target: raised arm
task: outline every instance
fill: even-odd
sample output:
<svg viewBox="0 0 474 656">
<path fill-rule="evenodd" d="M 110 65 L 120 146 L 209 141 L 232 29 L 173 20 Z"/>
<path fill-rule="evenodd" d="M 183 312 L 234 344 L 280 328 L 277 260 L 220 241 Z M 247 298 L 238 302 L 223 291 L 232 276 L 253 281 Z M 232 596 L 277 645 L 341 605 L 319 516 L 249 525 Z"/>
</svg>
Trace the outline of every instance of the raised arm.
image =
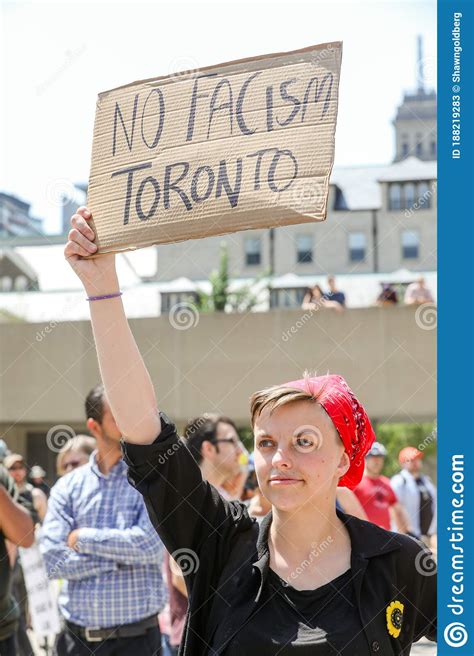
<svg viewBox="0 0 474 656">
<path fill-rule="evenodd" d="M 160 432 L 160 420 L 153 385 L 128 324 L 120 296 L 112 299 L 99 300 L 90 302 L 91 319 L 101 375 L 107 398 L 116 421 L 125 439 L 129 442 L 140 444 L 151 444 Z M 67 260 L 80 279 L 88 297 L 111 294 L 119 291 L 119 284 L 116 272 L 114 255 L 102 255 L 94 258 L 86 257 L 95 254 L 98 248 L 94 245 L 95 233 L 87 223 L 92 217 L 87 208 L 81 206 L 71 220 L 72 227 L 64 253 Z"/>
<path fill-rule="evenodd" d="M 151 521 L 169 552 L 173 554 L 180 549 L 191 549 L 198 557 L 211 559 L 216 572 L 234 543 L 232 537 L 235 532 L 252 528 L 253 523 L 239 502 L 226 502 L 209 483 L 203 481 L 199 467 L 190 452 L 178 436 L 174 425 L 160 418 L 152 383 L 127 322 L 122 303 L 120 297 L 91 302 L 91 316 L 102 379 L 113 414 L 124 437 L 124 456 L 129 468 L 129 479 L 144 498 Z M 87 222 L 91 217 L 86 208 L 80 208 L 72 218 L 73 225 L 65 251 L 65 255 L 82 282 L 89 297 L 117 292 L 119 287 L 113 256 L 107 255 L 91 259 L 84 257 L 95 252 L 93 244 L 94 234 Z M 222 540 L 214 539 L 215 553 L 210 549 L 207 538 L 217 534 Z M 116 545 L 107 537 L 105 548 L 115 549 Z M 187 575 L 188 582 L 193 573 Z"/>
</svg>

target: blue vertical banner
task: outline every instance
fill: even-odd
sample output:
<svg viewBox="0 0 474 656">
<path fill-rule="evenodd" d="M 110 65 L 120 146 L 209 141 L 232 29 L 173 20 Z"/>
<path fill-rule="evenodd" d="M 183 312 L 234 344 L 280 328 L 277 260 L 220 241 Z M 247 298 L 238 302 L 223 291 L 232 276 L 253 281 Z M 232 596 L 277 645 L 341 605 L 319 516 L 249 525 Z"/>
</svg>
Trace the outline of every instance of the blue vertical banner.
<svg viewBox="0 0 474 656">
<path fill-rule="evenodd" d="M 472 417 L 474 405 L 474 282 L 473 278 L 474 244 L 473 198 L 474 192 L 474 146 L 473 133 L 474 111 L 473 93 L 474 81 L 474 0 L 438 0 L 438 193 L 439 277 L 438 312 L 439 363 L 438 396 L 439 405 L 438 478 L 439 500 L 438 535 L 438 655 L 474 655 L 474 424 Z"/>
</svg>

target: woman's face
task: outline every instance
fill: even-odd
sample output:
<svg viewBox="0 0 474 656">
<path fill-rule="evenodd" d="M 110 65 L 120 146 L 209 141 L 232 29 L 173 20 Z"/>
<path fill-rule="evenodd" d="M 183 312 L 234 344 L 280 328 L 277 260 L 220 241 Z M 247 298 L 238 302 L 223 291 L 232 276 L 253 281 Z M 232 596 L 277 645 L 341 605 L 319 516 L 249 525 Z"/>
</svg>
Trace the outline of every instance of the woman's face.
<svg viewBox="0 0 474 656">
<path fill-rule="evenodd" d="M 257 418 L 254 425 L 255 445 L 255 466 L 260 489 L 273 506 L 283 511 L 291 511 L 308 504 L 316 504 L 318 500 L 335 497 L 335 492 L 339 478 L 346 472 L 349 466 L 349 460 L 341 440 L 330 418 L 320 404 L 307 401 L 297 401 L 277 408 L 271 413 L 265 409 Z"/>
<path fill-rule="evenodd" d="M 10 474 L 18 485 L 21 485 L 25 480 L 27 475 L 27 471 L 25 463 L 18 461 L 13 464 L 9 471 Z"/>
</svg>

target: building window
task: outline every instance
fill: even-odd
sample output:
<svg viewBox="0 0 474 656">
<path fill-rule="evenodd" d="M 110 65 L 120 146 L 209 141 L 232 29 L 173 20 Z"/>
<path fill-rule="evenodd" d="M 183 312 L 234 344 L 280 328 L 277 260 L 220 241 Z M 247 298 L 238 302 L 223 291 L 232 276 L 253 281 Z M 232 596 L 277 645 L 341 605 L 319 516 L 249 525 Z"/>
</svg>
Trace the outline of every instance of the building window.
<svg viewBox="0 0 474 656">
<path fill-rule="evenodd" d="M 28 280 L 26 276 L 22 275 L 18 275 L 15 279 L 14 283 L 14 287 L 15 291 L 26 291 L 28 287 Z"/>
<path fill-rule="evenodd" d="M 309 263 L 313 263 L 313 240 L 312 235 L 306 234 L 302 234 L 296 236 L 297 254 L 297 263 L 302 264 Z"/>
<path fill-rule="evenodd" d="M 418 203 L 421 209 L 427 209 L 431 207 L 431 198 L 432 192 L 429 187 L 428 182 L 420 182 L 418 186 Z"/>
<path fill-rule="evenodd" d="M 245 258 L 246 266 L 255 266 L 261 264 L 261 239 L 257 237 L 257 238 L 252 237 L 245 239 Z"/>
<path fill-rule="evenodd" d="M 389 187 L 389 210 L 397 210 L 401 209 L 401 185 L 397 183 L 392 183 Z"/>
<path fill-rule="evenodd" d="M 401 137 L 401 156 L 404 157 L 408 156 L 409 150 L 409 138 L 407 134 L 402 134 Z"/>
<path fill-rule="evenodd" d="M 431 207 L 431 198 L 432 194 L 429 183 L 426 181 L 417 183 L 411 182 L 407 182 L 403 184 L 397 183 L 390 184 L 389 189 L 389 210 L 397 210 L 414 209 L 417 204 L 416 209 L 426 209 Z"/>
<path fill-rule="evenodd" d="M 430 152 L 431 156 L 436 157 L 437 151 L 437 146 L 436 141 L 431 141 L 430 146 Z"/>
<path fill-rule="evenodd" d="M 161 292 L 161 314 L 169 313 L 172 310 L 177 313 L 180 307 L 185 311 L 189 311 L 189 305 L 197 306 L 199 299 L 198 293 L 194 292 Z"/>
<path fill-rule="evenodd" d="M 0 291 L 7 292 L 11 291 L 13 288 L 13 281 L 11 277 L 7 276 L 3 276 L 0 280 Z"/>
<path fill-rule="evenodd" d="M 282 288 L 280 289 L 272 289 L 270 292 L 270 308 L 297 308 L 301 307 L 305 295 L 306 289 L 304 288 Z"/>
<path fill-rule="evenodd" d="M 421 159 L 423 150 L 422 145 L 422 136 L 421 134 L 417 134 L 416 137 L 416 156 Z"/>
<path fill-rule="evenodd" d="M 348 235 L 349 243 L 349 260 L 352 262 L 360 262 L 365 260 L 366 256 L 366 237 L 365 233 L 359 232 L 353 232 Z"/>
<path fill-rule="evenodd" d="M 411 183 L 406 183 L 403 187 L 403 196 L 404 198 L 403 209 L 409 209 L 414 205 L 416 198 L 415 188 L 415 184 L 410 182 Z"/>
<path fill-rule="evenodd" d="M 402 255 L 403 259 L 417 259 L 419 256 L 419 250 L 420 242 L 419 233 L 416 231 L 407 230 L 402 232 L 401 238 L 402 246 Z"/>
</svg>

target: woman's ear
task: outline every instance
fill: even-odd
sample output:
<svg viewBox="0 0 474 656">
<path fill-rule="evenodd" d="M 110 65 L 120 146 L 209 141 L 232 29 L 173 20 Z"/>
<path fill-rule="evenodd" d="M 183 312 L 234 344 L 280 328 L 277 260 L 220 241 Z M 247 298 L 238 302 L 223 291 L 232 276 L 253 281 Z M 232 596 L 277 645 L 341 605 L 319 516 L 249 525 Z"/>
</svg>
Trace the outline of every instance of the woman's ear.
<svg viewBox="0 0 474 656">
<path fill-rule="evenodd" d="M 350 466 L 350 460 L 348 455 L 346 451 L 344 450 L 341 456 L 338 466 L 337 470 L 338 472 L 338 477 L 339 479 L 343 477 L 348 470 Z"/>
</svg>

